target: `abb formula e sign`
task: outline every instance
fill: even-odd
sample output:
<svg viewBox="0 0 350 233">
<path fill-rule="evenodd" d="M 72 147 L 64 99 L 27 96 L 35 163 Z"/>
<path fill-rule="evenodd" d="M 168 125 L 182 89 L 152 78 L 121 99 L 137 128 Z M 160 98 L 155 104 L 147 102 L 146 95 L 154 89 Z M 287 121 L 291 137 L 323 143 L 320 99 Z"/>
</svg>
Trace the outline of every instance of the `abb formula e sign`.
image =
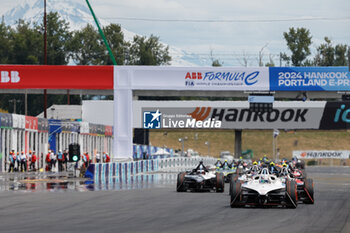
<svg viewBox="0 0 350 233">
<path fill-rule="evenodd" d="M 293 151 L 293 157 L 297 157 L 299 159 L 350 159 L 350 151 L 318 151 L 309 150 L 305 151 Z"/>
<path fill-rule="evenodd" d="M 219 67 L 202 68 L 180 67 L 149 67 L 145 66 L 143 67 L 132 67 L 133 71 L 131 79 L 133 89 L 136 90 L 140 89 L 169 90 L 234 90 L 238 91 L 251 90 L 269 91 L 269 70 L 267 67 L 249 68 L 245 67 L 241 68 L 231 67 L 232 68 Z M 121 76 L 125 71 L 117 69 Z"/>
<path fill-rule="evenodd" d="M 113 89 L 113 66 L 47 66 L 25 65 L 0 65 L 0 88 L 5 89 Z"/>
</svg>

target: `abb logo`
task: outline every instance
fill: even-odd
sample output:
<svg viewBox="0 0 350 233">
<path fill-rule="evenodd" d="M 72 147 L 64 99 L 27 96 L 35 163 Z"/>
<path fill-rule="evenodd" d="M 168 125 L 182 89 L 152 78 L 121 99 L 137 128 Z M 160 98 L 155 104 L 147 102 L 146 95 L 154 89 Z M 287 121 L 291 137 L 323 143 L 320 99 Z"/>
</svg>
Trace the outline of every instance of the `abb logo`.
<svg viewBox="0 0 350 233">
<path fill-rule="evenodd" d="M 0 82 L 3 83 L 7 83 L 11 82 L 12 83 L 16 83 L 20 82 L 20 78 L 19 73 L 18 71 L 10 71 L 12 72 L 6 71 L 1 71 L 1 80 Z"/>
<path fill-rule="evenodd" d="M 185 79 L 202 79 L 202 73 L 200 72 L 187 72 Z"/>
</svg>

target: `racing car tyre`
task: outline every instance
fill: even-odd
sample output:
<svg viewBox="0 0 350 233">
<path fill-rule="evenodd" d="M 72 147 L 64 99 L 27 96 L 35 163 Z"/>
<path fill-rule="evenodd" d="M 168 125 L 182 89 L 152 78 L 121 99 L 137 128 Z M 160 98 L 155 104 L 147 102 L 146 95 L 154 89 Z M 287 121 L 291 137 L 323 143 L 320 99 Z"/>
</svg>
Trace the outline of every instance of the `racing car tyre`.
<svg viewBox="0 0 350 233">
<path fill-rule="evenodd" d="M 230 181 L 230 186 L 229 193 L 231 196 L 231 189 L 233 188 L 231 188 L 234 182 L 238 182 L 239 175 L 235 174 L 232 174 Z"/>
<path fill-rule="evenodd" d="M 179 192 L 184 192 L 186 191 L 184 185 L 183 186 L 184 178 L 186 174 L 185 172 L 182 172 L 178 174 L 177 181 L 177 187 L 176 191 Z"/>
<path fill-rule="evenodd" d="M 296 208 L 297 206 L 297 200 L 298 202 L 297 193 L 297 186 L 296 182 L 292 180 L 293 181 L 287 181 L 286 184 L 287 198 L 286 203 L 287 201 L 287 207 L 290 208 Z"/>
<path fill-rule="evenodd" d="M 241 183 L 239 182 L 232 182 L 232 184 L 230 188 L 230 204 L 231 208 L 239 207 L 240 196 L 241 190 Z"/>
<path fill-rule="evenodd" d="M 216 173 L 216 192 L 224 192 L 224 185 L 225 187 L 224 177 L 223 173 Z"/>
<path fill-rule="evenodd" d="M 304 184 L 304 188 L 307 196 L 307 199 L 303 201 L 303 203 L 308 204 L 314 204 L 314 192 L 313 179 L 306 179 Z"/>
</svg>

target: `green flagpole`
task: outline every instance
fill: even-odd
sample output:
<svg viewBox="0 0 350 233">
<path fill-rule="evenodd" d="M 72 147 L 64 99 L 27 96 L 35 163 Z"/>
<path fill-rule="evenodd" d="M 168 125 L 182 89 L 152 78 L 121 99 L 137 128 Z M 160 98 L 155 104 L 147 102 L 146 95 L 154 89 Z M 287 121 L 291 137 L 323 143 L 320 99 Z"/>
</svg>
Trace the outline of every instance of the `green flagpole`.
<svg viewBox="0 0 350 233">
<path fill-rule="evenodd" d="M 98 28 L 98 30 L 102 38 L 107 49 L 109 53 L 109 55 L 114 65 L 117 65 L 115 58 L 110 47 L 102 30 L 97 19 L 91 6 L 88 0 L 86 0 L 86 2 L 90 10 L 93 17 Z"/>
</svg>

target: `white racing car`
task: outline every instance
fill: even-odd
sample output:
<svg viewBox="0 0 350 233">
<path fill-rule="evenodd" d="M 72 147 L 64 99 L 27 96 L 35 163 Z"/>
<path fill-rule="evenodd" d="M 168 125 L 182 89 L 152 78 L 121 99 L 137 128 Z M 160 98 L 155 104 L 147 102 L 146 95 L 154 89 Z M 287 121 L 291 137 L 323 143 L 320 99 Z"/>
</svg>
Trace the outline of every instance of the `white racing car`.
<svg viewBox="0 0 350 233">
<path fill-rule="evenodd" d="M 285 206 L 291 208 L 297 208 L 297 187 L 296 182 L 277 177 L 274 175 L 269 174 L 268 168 L 263 168 L 258 174 L 253 176 L 249 179 L 243 182 L 238 180 L 231 180 L 230 189 L 230 205 L 232 208 L 236 207 L 240 207 L 248 205 L 259 206 Z"/>
<path fill-rule="evenodd" d="M 187 190 L 196 191 L 209 191 L 213 190 L 217 192 L 224 192 L 224 177 L 223 173 L 219 173 L 214 171 L 204 170 L 193 169 L 192 171 L 181 172 L 178 174 L 177 183 L 177 192 L 186 192 Z"/>
</svg>

